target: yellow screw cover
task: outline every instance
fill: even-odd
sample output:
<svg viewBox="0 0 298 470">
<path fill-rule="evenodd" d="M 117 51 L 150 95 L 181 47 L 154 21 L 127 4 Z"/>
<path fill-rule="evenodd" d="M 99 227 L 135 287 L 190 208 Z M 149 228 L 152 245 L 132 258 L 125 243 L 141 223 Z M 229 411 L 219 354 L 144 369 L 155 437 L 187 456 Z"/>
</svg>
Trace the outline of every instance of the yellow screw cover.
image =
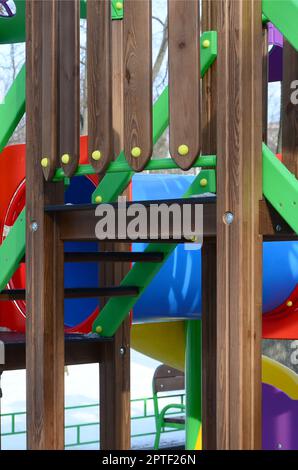
<svg viewBox="0 0 298 470">
<path fill-rule="evenodd" d="M 291 300 L 287 301 L 287 305 L 286 303 L 287 307 L 292 307 L 293 306 L 293 302 Z"/>
<path fill-rule="evenodd" d="M 205 39 L 202 44 L 203 46 L 203 48 L 207 48 L 210 47 L 210 41 L 207 39 Z"/>
<path fill-rule="evenodd" d="M 178 151 L 179 155 L 184 156 L 186 156 L 189 152 L 189 147 L 187 145 L 183 144 L 178 147 Z"/>
<path fill-rule="evenodd" d="M 100 332 L 101 334 L 103 330 L 102 326 L 97 326 L 96 329 L 96 333 L 100 334 Z"/>
<path fill-rule="evenodd" d="M 122 10 L 123 6 L 123 3 L 119 1 L 120 2 L 116 2 L 116 6 L 115 4 L 117 10 Z"/>
<path fill-rule="evenodd" d="M 93 160 L 97 161 L 101 159 L 102 155 L 100 151 L 98 150 L 96 150 L 92 152 L 92 156 L 91 154 Z"/>
<path fill-rule="evenodd" d="M 64 164 L 68 164 L 70 161 L 70 155 L 68 154 L 63 154 L 61 158 L 62 163 Z"/>
<path fill-rule="evenodd" d="M 131 155 L 135 158 L 137 158 L 141 156 L 141 148 L 139 147 L 133 147 L 131 151 Z"/>
<path fill-rule="evenodd" d="M 95 197 L 95 202 L 99 204 L 100 203 L 102 202 L 102 197 L 99 195 Z"/>
<path fill-rule="evenodd" d="M 41 159 L 41 165 L 43 168 L 47 168 L 48 167 L 49 159 L 46 157 L 45 157 Z"/>
<path fill-rule="evenodd" d="M 202 187 L 206 187 L 208 183 L 208 180 L 206 178 L 202 178 L 200 181 L 200 186 Z"/>
</svg>

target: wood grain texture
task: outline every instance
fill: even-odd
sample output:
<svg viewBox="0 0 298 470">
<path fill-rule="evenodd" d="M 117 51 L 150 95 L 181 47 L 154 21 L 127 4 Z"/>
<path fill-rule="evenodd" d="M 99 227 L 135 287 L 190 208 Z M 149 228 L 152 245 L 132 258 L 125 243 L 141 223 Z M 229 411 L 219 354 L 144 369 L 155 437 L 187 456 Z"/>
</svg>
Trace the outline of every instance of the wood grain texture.
<svg viewBox="0 0 298 470">
<path fill-rule="evenodd" d="M 103 0 L 94 0 L 88 2 L 87 15 L 87 33 L 88 85 L 88 148 L 89 160 L 96 172 L 103 173 L 112 159 L 112 137 L 113 133 L 112 122 L 112 76 L 111 33 L 111 19 L 110 2 Z M 98 150 L 101 154 L 100 160 L 96 160 L 92 158 L 92 153 Z"/>
<path fill-rule="evenodd" d="M 202 248 L 202 428 L 203 450 L 212 450 L 216 449 L 216 405 L 217 401 L 216 392 L 217 377 L 216 358 L 217 337 L 216 310 L 217 287 L 216 282 L 216 238 L 204 240 Z M 216 154 L 217 150 L 216 141 L 217 114 L 216 109 L 216 101 L 217 67 L 215 62 L 202 79 L 202 152 L 207 152 L 206 154 Z M 203 31 L 214 30 L 216 9 L 213 0 L 203 0 L 202 5 L 202 27 Z"/>
<path fill-rule="evenodd" d="M 100 367 L 100 398 L 102 406 L 100 408 L 100 441 L 102 450 L 109 450 L 113 449 L 124 450 L 130 449 L 131 445 L 130 394 L 130 320 L 128 317 L 119 328 L 110 344 L 106 344 L 103 351 L 104 359 Z M 112 42 L 119 47 L 114 47 L 112 55 L 113 121 L 114 134 L 113 139 L 113 153 L 114 157 L 118 156 L 123 146 L 124 141 L 123 128 L 123 51 L 122 45 L 123 37 L 123 21 L 113 21 L 112 26 Z M 100 280 L 101 285 L 107 282 L 111 285 L 118 285 L 130 269 L 130 263 L 101 263 Z M 127 251 L 125 244 L 116 243 L 107 245 L 101 244 L 101 250 Z M 124 348 L 124 354 L 121 354 L 120 348 Z M 109 300 L 105 298 L 101 306 Z M 124 194 L 129 197 L 128 190 Z"/>
<path fill-rule="evenodd" d="M 170 143 L 170 153 L 172 157 L 183 170 L 188 170 L 199 155 L 200 151 L 200 121 L 201 117 L 200 100 L 200 15 L 199 2 L 196 0 L 191 1 L 187 0 L 168 0 L 169 30 L 169 101 L 170 117 L 169 121 Z M 187 155 L 180 155 L 178 150 L 181 145 L 188 146 L 188 151 Z"/>
<path fill-rule="evenodd" d="M 42 79 L 41 83 L 42 89 L 42 110 L 43 114 L 42 123 L 42 148 L 40 156 L 40 161 L 43 157 L 48 159 L 48 166 L 42 170 L 47 181 L 52 178 L 59 163 L 58 154 L 57 155 L 58 147 L 57 145 L 58 141 L 57 129 L 58 109 L 58 13 L 57 2 L 49 0 L 42 1 L 42 23 L 44 26 L 42 32 L 42 40 L 40 44 L 40 52 L 42 59 Z M 47 86 L 42 85 L 47 82 Z"/>
<path fill-rule="evenodd" d="M 124 150 L 127 161 L 135 171 L 142 171 L 146 164 L 151 158 L 153 148 L 152 137 L 152 30 L 151 7 L 151 0 L 128 0 L 125 2 L 124 25 Z M 136 147 L 140 149 L 141 153 L 137 158 L 132 155 L 131 150 Z"/>
<path fill-rule="evenodd" d="M 218 115 L 217 138 L 217 295 L 217 449 L 261 449 L 261 326 L 262 302 L 262 239 L 259 235 L 259 201 L 262 197 L 262 48 L 261 2 L 249 1 L 237 2 L 230 0 L 215 2 L 217 10 L 218 51 L 217 64 L 217 109 Z M 223 222 L 225 212 L 233 212 L 234 220 L 230 226 Z"/>
<path fill-rule="evenodd" d="M 59 104 L 60 140 L 58 153 L 60 158 L 66 153 L 70 158 L 69 163 L 65 164 L 61 163 L 66 176 L 72 176 L 74 173 L 79 163 L 80 145 L 80 4 L 79 0 L 57 0 L 59 11 Z"/>
<path fill-rule="evenodd" d="M 27 413 L 27 445 L 29 449 L 64 449 L 64 358 L 63 273 L 64 269 L 63 244 L 59 238 L 55 221 L 53 217 L 44 213 L 44 203 L 62 202 L 64 195 L 63 183 L 45 183 L 40 164 L 40 158 L 42 146 L 42 105 L 43 87 L 48 87 L 48 82 L 42 80 L 42 57 L 40 53 L 44 18 L 42 14 L 43 1 L 27 0 L 26 23 L 27 38 L 26 45 L 26 153 L 26 213 L 27 219 L 26 254 L 30 262 L 26 263 L 27 316 L 26 321 Z M 31 231 L 31 225 L 34 220 L 38 225 L 37 231 Z M 53 128 L 54 135 L 59 131 Z"/>
<path fill-rule="evenodd" d="M 283 162 L 292 173 L 298 177 L 298 106 L 297 102 L 298 96 L 297 92 L 298 86 L 298 53 L 285 39 L 283 50 L 283 70 L 282 93 L 282 150 Z M 291 101 L 295 98 L 296 104 Z"/>
</svg>

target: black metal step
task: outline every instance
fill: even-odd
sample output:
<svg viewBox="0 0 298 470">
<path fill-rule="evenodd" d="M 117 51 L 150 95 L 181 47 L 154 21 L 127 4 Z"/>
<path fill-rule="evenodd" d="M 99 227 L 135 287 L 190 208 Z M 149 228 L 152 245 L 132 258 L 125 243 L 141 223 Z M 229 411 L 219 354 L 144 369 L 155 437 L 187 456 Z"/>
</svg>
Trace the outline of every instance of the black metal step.
<svg viewBox="0 0 298 470">
<path fill-rule="evenodd" d="M 135 286 L 113 286 L 109 287 L 89 288 L 66 288 L 64 297 L 67 299 L 84 298 L 109 297 L 130 296 L 137 296 L 139 293 L 139 288 Z M 25 289 L 10 289 L 0 292 L 0 301 L 25 300 L 26 294 Z"/>
<path fill-rule="evenodd" d="M 110 252 L 107 251 L 103 252 L 65 252 L 64 257 L 65 262 L 71 263 L 74 262 L 162 262 L 164 258 L 164 254 L 160 252 L 152 252 L 148 253 L 144 252 Z"/>
<path fill-rule="evenodd" d="M 175 204 L 183 205 L 188 204 L 214 204 L 216 201 L 216 195 L 212 195 L 208 196 L 204 195 L 197 195 L 190 197 L 186 198 L 164 199 L 156 200 L 126 201 L 125 206 L 128 207 L 134 204 L 141 204 L 146 207 L 151 205 L 162 204 L 170 205 Z M 49 205 L 45 205 L 45 212 L 63 212 L 82 211 L 86 211 L 95 210 L 98 204 L 93 204 L 89 203 L 87 204 L 71 204 Z M 118 208 L 118 202 L 107 203 L 112 206 L 116 209 Z"/>
</svg>

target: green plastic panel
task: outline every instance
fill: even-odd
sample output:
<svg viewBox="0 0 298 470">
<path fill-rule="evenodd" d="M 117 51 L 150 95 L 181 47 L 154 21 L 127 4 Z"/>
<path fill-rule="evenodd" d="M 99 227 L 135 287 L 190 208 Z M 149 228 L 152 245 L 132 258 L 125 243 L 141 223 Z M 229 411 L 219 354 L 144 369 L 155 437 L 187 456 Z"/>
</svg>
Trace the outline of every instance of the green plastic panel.
<svg viewBox="0 0 298 470">
<path fill-rule="evenodd" d="M 140 297 L 155 276 L 159 271 L 166 260 L 176 247 L 176 243 L 152 243 L 147 246 L 145 252 L 160 252 L 164 254 L 164 258 L 162 262 L 158 263 L 148 263 L 136 262 L 133 267 L 123 280 L 120 286 L 137 286 L 139 289 L 139 296 L 115 297 L 111 298 L 101 311 L 99 315 L 94 322 L 93 327 L 94 333 L 99 326 L 102 330 L 102 335 L 108 337 L 113 336 L 136 302 Z M 187 190 L 183 197 L 189 197 L 207 192 L 216 192 L 215 183 L 215 170 L 202 170 Z M 203 178 L 210 182 L 210 186 L 202 188 L 199 181 Z"/>
<path fill-rule="evenodd" d="M 4 289 L 18 267 L 25 253 L 25 235 L 26 219 L 25 208 L 19 216 L 10 231 L 8 235 L 0 247 L 0 264 L 1 268 L 0 273 L 0 292 Z"/>
<path fill-rule="evenodd" d="M 16 7 L 17 14 L 11 18 L 0 18 L 0 44 L 8 44 L 25 42 L 25 0 L 14 0 Z M 123 8 L 118 8 L 121 4 L 123 7 L 123 0 L 118 1 L 112 0 L 111 3 L 111 14 L 113 20 L 118 20 L 123 18 Z M 86 0 L 81 0 L 81 18 L 84 19 L 86 18 Z"/>
<path fill-rule="evenodd" d="M 263 158 L 263 193 L 266 198 L 294 231 L 298 234 L 298 181 L 294 175 L 278 159 L 264 143 L 262 148 Z"/>
<path fill-rule="evenodd" d="M 286 38 L 292 45 L 298 51 L 298 0 L 262 0 L 262 9 L 263 13 L 276 27 Z"/>
<path fill-rule="evenodd" d="M 18 74 L 11 87 L 7 93 L 3 104 L 0 104 L 0 153 L 8 142 L 10 138 L 24 114 L 25 112 L 25 64 L 23 66 Z"/>
</svg>

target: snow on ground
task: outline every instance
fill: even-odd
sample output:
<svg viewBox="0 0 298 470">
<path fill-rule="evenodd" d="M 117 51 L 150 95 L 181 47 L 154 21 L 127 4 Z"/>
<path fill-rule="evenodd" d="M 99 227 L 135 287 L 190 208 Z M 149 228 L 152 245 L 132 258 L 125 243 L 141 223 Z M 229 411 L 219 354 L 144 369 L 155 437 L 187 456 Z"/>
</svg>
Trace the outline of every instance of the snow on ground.
<svg viewBox="0 0 298 470">
<path fill-rule="evenodd" d="M 66 368 L 65 379 L 65 407 L 71 407 L 81 405 L 93 405 L 76 410 L 66 410 L 65 418 L 66 429 L 65 433 L 66 447 L 72 449 L 98 449 L 98 443 L 92 444 L 85 444 L 78 447 L 71 445 L 76 442 L 77 430 L 76 424 L 86 424 L 80 428 L 81 442 L 93 442 L 99 440 L 99 429 L 98 425 L 99 417 L 99 368 L 97 364 L 72 366 Z M 132 350 L 131 355 L 131 400 L 152 396 L 152 379 L 155 369 L 160 363 Z M 19 412 L 25 412 L 25 371 L 3 372 L 1 384 L 3 393 L 1 403 L 1 414 Z M 132 437 L 132 448 L 152 448 L 155 435 L 155 423 L 154 418 L 132 419 L 132 435 L 148 433 L 153 433 L 149 436 Z M 22 433 L 11 436 L 2 436 L 2 449 L 22 449 L 26 448 L 25 425 L 25 414 L 15 416 L 15 431 Z M 184 442 L 184 431 L 176 431 L 163 434 L 160 445 L 171 447 Z M 132 418 L 143 415 L 144 407 L 143 401 L 132 402 Z M 11 431 L 11 417 L 4 417 L 2 419 L 2 435 Z M 180 401 L 175 399 L 162 399 L 161 406 Z M 147 414 L 153 414 L 153 402 L 149 400 Z"/>
</svg>

